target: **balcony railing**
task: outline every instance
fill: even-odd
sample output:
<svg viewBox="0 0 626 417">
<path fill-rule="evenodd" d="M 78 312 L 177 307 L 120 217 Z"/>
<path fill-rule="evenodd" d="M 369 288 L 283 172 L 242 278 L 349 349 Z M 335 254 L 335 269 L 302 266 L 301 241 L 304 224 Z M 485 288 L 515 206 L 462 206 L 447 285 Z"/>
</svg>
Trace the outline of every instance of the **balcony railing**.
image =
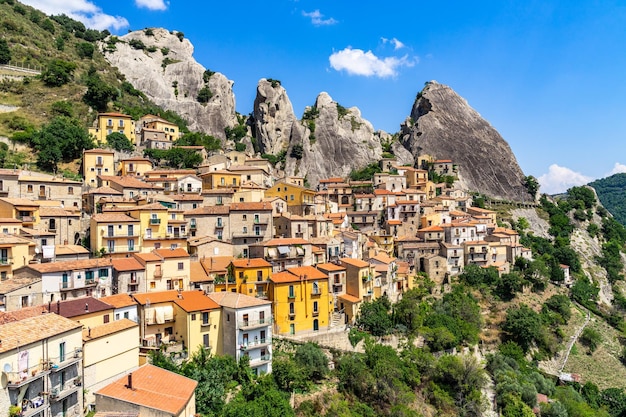
<svg viewBox="0 0 626 417">
<path fill-rule="evenodd" d="M 61 290 L 72 289 L 74 288 L 74 285 L 72 281 L 64 281 L 60 283 L 60 288 Z"/>
<path fill-rule="evenodd" d="M 320 295 L 321 293 L 321 292 L 320 288 L 313 288 L 311 292 L 311 295 Z"/>
<path fill-rule="evenodd" d="M 150 220 L 150 224 L 153 225 L 159 224 L 161 223 L 161 219 L 157 218 L 151 218 Z"/>
<path fill-rule="evenodd" d="M 254 340 L 248 341 L 240 345 L 240 349 L 242 350 L 246 350 L 254 348 L 262 347 L 266 346 L 271 343 L 272 339 L 270 338 L 255 338 Z"/>
<path fill-rule="evenodd" d="M 270 318 L 261 318 L 263 319 L 255 320 L 247 320 L 239 321 L 238 324 L 240 329 L 242 330 L 246 330 L 258 327 L 262 327 L 271 325 L 272 323 L 272 319 Z"/>
<path fill-rule="evenodd" d="M 196 230 L 197 226 L 197 224 L 195 223 L 190 223 L 190 229 L 195 230 Z"/>
<path fill-rule="evenodd" d="M 5 265 L 12 265 L 13 263 L 13 258 L 11 257 L 0 257 L 0 266 Z"/>
</svg>

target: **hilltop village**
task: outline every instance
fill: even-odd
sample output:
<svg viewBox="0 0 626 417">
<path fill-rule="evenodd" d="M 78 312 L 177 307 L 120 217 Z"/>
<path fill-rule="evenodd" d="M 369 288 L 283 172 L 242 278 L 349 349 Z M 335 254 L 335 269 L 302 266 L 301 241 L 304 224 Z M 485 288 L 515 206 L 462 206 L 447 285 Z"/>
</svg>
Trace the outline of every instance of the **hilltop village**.
<svg viewBox="0 0 626 417">
<path fill-rule="evenodd" d="M 473 197 L 455 186 L 460 168 L 452 161 L 423 155 L 416 167 L 398 165 L 394 157 L 383 158 L 371 180 L 324 178 L 314 188 L 302 177 L 275 178 L 271 162 L 236 151 L 208 155 L 202 146 L 192 147 L 204 160 L 198 169 L 160 169 L 148 158 L 128 156 L 101 148 L 83 151 L 83 182 L 19 169 L 0 169 L 0 362 L 3 378 L 0 394 L 0 416 L 12 406 L 22 406 L 21 417 L 93 410 L 118 411 L 130 403 L 159 414 L 193 416 L 195 382 L 145 363 L 150 352 L 160 348 L 179 361 L 200 347 L 215 355 L 247 356 L 252 370 L 258 374 L 271 372 L 273 337 L 309 337 L 332 331 L 344 331 L 357 320 L 361 304 L 385 296 L 394 302 L 428 275 L 439 292 L 469 264 L 496 268 L 501 274 L 508 273 L 517 257 L 531 259 L 531 250 L 520 245 L 518 232 L 497 225 L 496 212 L 472 206 Z M 91 132 L 102 146 L 111 132 L 122 132 L 140 149 L 169 149 L 180 135 L 177 125 L 148 114 L 135 123 L 129 115 L 102 112 Z M 153 398 L 129 398 L 129 389 L 158 379 L 178 388 L 168 402 Z"/>
</svg>

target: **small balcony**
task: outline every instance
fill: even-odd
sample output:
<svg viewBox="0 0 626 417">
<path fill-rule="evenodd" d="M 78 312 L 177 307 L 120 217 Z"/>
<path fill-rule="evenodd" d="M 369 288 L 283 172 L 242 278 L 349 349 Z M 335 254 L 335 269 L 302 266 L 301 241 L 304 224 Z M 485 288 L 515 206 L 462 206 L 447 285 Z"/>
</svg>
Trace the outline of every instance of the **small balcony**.
<svg viewBox="0 0 626 417">
<path fill-rule="evenodd" d="M 321 292 L 320 288 L 313 288 L 311 292 L 312 297 L 313 296 L 317 296 L 321 294 Z"/>
<path fill-rule="evenodd" d="M 66 382 L 62 385 L 57 385 L 53 387 L 50 391 L 50 397 L 51 402 L 60 401 L 72 394 L 76 392 L 80 389 L 82 385 L 82 381 L 79 375 L 71 380 Z"/>
<path fill-rule="evenodd" d="M 190 229 L 192 230 L 196 230 L 197 228 L 197 224 L 195 223 L 190 223 Z"/>
<path fill-rule="evenodd" d="M 241 330 L 250 330 L 256 328 L 269 326 L 273 323 L 271 318 L 261 318 L 263 319 L 255 320 L 247 320 L 239 321 L 238 323 L 240 331 Z"/>
<path fill-rule="evenodd" d="M 0 266 L 4 266 L 13 265 L 13 258 L 11 257 L 0 257 Z"/>
<path fill-rule="evenodd" d="M 60 290 L 70 290 L 74 288 L 74 284 L 73 281 L 63 281 L 59 284 L 60 286 Z"/>
<path fill-rule="evenodd" d="M 225 223 L 219 222 L 215 225 L 215 228 L 220 229 L 224 228 L 224 224 Z"/>
<path fill-rule="evenodd" d="M 159 225 L 161 223 L 161 219 L 157 218 L 151 218 L 150 220 L 150 224 L 153 225 Z"/>
<path fill-rule="evenodd" d="M 254 367 L 262 365 L 271 361 L 271 354 L 267 354 L 263 355 L 258 358 L 252 359 L 250 362 L 250 367 Z"/>
</svg>

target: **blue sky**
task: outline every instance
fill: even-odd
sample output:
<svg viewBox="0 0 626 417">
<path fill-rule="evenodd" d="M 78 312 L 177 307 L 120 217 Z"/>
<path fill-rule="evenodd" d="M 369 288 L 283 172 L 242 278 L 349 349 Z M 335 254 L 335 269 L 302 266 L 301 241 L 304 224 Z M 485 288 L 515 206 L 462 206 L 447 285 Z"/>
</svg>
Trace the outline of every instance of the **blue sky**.
<svg viewBox="0 0 626 417">
<path fill-rule="evenodd" d="M 552 193 L 618 172 L 626 172 L 626 77 L 626 4 L 616 1 L 441 1 L 336 1 L 282 0 L 270 2 L 248 1 L 112 0 L 22 0 L 51 14 L 65 13 L 99 29 L 107 28 L 118 35 L 150 26 L 182 31 L 194 46 L 197 62 L 232 79 L 239 113 L 250 114 L 259 78 L 278 78 L 287 91 L 298 118 L 323 90 L 345 107 L 357 106 L 374 127 L 394 134 L 410 112 L 415 97 L 428 79 L 449 85 L 499 131 L 512 148 L 524 173 L 540 178 L 543 192 Z"/>
</svg>

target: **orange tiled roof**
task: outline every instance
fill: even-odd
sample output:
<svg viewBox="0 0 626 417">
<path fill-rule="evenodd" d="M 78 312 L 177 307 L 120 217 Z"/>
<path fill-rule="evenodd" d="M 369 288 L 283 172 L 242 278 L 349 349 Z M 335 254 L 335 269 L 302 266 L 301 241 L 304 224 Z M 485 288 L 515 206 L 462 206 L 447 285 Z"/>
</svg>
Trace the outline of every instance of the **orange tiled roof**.
<svg viewBox="0 0 626 417">
<path fill-rule="evenodd" d="M 235 211 L 254 210 L 263 210 L 272 211 L 273 209 L 271 203 L 267 202 L 243 202 L 239 203 L 230 203 L 230 209 Z"/>
<path fill-rule="evenodd" d="M 443 232 L 444 229 L 443 228 L 439 226 L 433 225 L 434 226 L 430 226 L 423 228 L 419 229 L 418 232 Z"/>
<path fill-rule="evenodd" d="M 328 278 L 327 274 L 326 274 L 312 266 L 303 266 L 290 268 L 289 267 L 288 271 L 293 274 L 297 276 L 302 276 L 309 280 L 314 279 L 326 279 Z"/>
<path fill-rule="evenodd" d="M 359 259 L 349 258 L 340 258 L 341 262 L 353 266 L 360 268 L 368 267 L 369 263 Z"/>
<path fill-rule="evenodd" d="M 244 308 L 265 305 L 271 305 L 271 301 L 261 299 L 238 293 L 228 292 L 213 292 L 206 295 L 221 306 L 232 308 Z"/>
<path fill-rule="evenodd" d="M 342 294 L 337 297 L 353 304 L 355 304 L 360 302 L 363 301 L 359 298 L 349 294 Z"/>
<path fill-rule="evenodd" d="M 124 293 L 112 295 L 111 296 L 101 297 L 100 300 L 116 308 L 121 308 L 136 305 L 136 301 L 132 298 L 130 294 Z"/>
<path fill-rule="evenodd" d="M 342 266 L 331 263 L 325 263 L 321 264 L 317 264 L 316 266 L 318 269 L 322 269 L 326 271 L 345 271 L 346 268 Z"/>
<path fill-rule="evenodd" d="M 20 347 L 24 348 L 30 344 L 76 329 L 80 329 L 82 324 L 58 315 L 50 313 L 41 314 L 41 311 L 38 315 L 10 322 L 4 323 L 0 329 L 2 337 L 0 347 L 0 353 L 8 352 L 16 349 Z"/>
<path fill-rule="evenodd" d="M 200 261 L 203 266 L 208 273 L 217 272 L 223 272 L 227 271 L 227 268 L 233 259 L 233 257 L 229 256 L 214 256 L 216 257 L 202 258 Z"/>
<path fill-rule="evenodd" d="M 264 242 L 260 242 L 259 245 L 266 246 L 278 246 L 299 245 L 307 245 L 311 243 L 301 238 L 275 238 Z"/>
<path fill-rule="evenodd" d="M 210 215 L 214 214 L 221 215 L 228 215 L 230 210 L 228 206 L 202 206 L 194 209 L 191 209 L 184 212 L 184 216 L 195 215 Z"/>
<path fill-rule="evenodd" d="M 189 253 L 183 248 L 179 248 L 173 249 L 161 248 L 163 249 L 155 249 L 154 252 L 160 256 L 165 259 L 174 258 L 187 258 L 189 257 Z"/>
<path fill-rule="evenodd" d="M 268 262 L 262 258 L 253 258 L 249 259 L 234 259 L 232 262 L 233 265 L 238 268 L 252 268 L 271 267 L 272 265 Z"/>
<path fill-rule="evenodd" d="M 149 262 L 158 262 L 162 260 L 159 256 L 154 253 L 150 252 L 151 253 L 137 253 L 132 255 L 139 260 L 139 261 L 144 263 Z"/>
<path fill-rule="evenodd" d="M 209 281 L 209 277 L 201 263 L 202 262 L 196 261 L 190 261 L 190 282 L 204 282 Z"/>
<path fill-rule="evenodd" d="M 219 309 L 219 305 L 213 300 L 204 294 L 204 292 L 200 290 L 193 291 L 184 291 L 173 301 L 178 305 L 187 312 L 198 311 L 210 310 L 215 309 Z"/>
<path fill-rule="evenodd" d="M 120 271 L 129 271 L 144 270 L 145 268 L 136 258 L 132 258 L 116 258 L 111 261 L 115 270 Z"/>
<path fill-rule="evenodd" d="M 128 319 L 124 318 L 125 319 L 118 320 L 105 324 L 97 326 L 87 329 L 83 329 L 82 336 L 83 342 L 86 342 L 92 340 L 125 330 L 135 327 L 138 327 L 138 323 L 136 323 Z"/>
<path fill-rule="evenodd" d="M 160 303 L 165 302 L 170 302 L 177 298 L 178 294 L 177 290 L 166 290 L 168 291 L 163 291 L 144 293 L 137 293 L 131 296 L 141 305 L 145 305 L 148 301 L 152 304 Z"/>
<path fill-rule="evenodd" d="M 135 404 L 148 408 L 159 410 L 172 415 L 178 415 L 187 405 L 192 398 L 195 389 L 198 383 L 193 380 L 150 364 L 147 364 L 132 372 L 132 389 L 127 387 L 129 377 L 125 376 L 99 390 L 96 394 L 128 403 Z"/>
<path fill-rule="evenodd" d="M 99 223 L 116 222 L 139 222 L 139 220 L 131 217 L 123 213 L 107 212 L 109 213 L 100 213 L 92 215 L 92 219 Z"/>
<path fill-rule="evenodd" d="M 71 261 L 55 262 L 36 264 L 31 264 L 24 267 L 29 268 L 42 274 L 52 272 L 88 269 L 113 266 L 110 258 L 96 258 L 98 259 L 75 260 Z"/>
</svg>

